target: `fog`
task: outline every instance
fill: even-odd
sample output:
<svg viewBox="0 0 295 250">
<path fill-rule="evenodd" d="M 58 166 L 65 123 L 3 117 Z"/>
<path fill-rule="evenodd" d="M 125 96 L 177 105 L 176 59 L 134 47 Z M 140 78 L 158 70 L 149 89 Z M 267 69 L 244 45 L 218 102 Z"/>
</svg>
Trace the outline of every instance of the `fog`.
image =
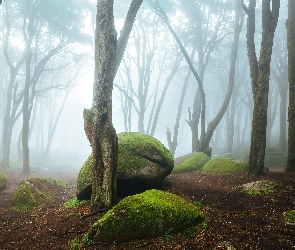
<svg viewBox="0 0 295 250">
<path fill-rule="evenodd" d="M 29 146 L 32 166 L 36 166 L 35 162 L 56 159 L 63 161 L 76 162 L 75 167 L 80 167 L 91 152 L 91 148 L 84 132 L 83 110 L 92 106 L 94 63 L 94 24 L 96 8 L 95 1 L 83 1 L 84 5 L 78 6 L 81 2 L 77 0 L 76 5 L 66 13 L 62 13 L 49 4 L 46 15 L 41 11 L 33 22 L 36 32 L 32 34 L 32 49 L 30 97 L 30 106 L 31 110 Z M 145 1 L 139 12 L 122 61 L 114 83 L 113 96 L 113 123 L 117 132 L 134 131 L 150 134 L 155 137 L 168 147 L 167 128 L 177 140 L 174 158 L 192 152 L 192 128 L 198 131 L 199 138 L 201 129 L 200 122 L 193 127 L 189 125 L 198 113 L 192 111 L 198 87 L 197 82 L 191 73 L 178 45 L 165 24 Z M 187 1 L 186 5 L 178 1 L 165 1 L 160 1 L 172 25 L 189 55 L 202 80 L 206 97 L 206 128 L 219 111 L 225 98 L 229 82 L 229 72 L 234 23 L 234 1 L 221 1 L 214 6 L 210 1 Z M 2 31 L 0 41 L 2 49 L 0 56 L 1 69 L 0 90 L 0 125 L 1 133 L 0 160 L 5 153 L 3 145 L 7 142 L 4 132 L 7 109 L 9 108 L 12 130 L 10 148 L 10 166 L 20 166 L 21 133 L 23 124 L 22 117 L 22 94 L 25 87 L 26 71 L 24 61 L 16 72 L 15 68 L 21 60 L 26 44 L 21 30 L 25 6 L 20 1 L 10 0 L 1 4 L 0 26 Z M 226 112 L 215 130 L 210 142 L 213 155 L 223 155 L 234 152 L 245 154 L 249 151 L 253 103 L 246 45 L 246 30 L 247 16 L 240 35 L 233 93 Z M 286 118 L 284 124 L 285 130 L 281 130 L 280 106 L 288 104 L 280 95 L 279 88 L 286 89 L 288 82 L 286 76 L 286 37 L 285 22 L 287 14 L 287 1 L 281 1 L 281 12 L 274 41 L 273 54 L 271 69 L 269 99 L 269 114 L 267 147 L 274 147 L 286 153 Z M 116 28 L 119 36 L 128 8 L 129 1 L 115 1 L 115 12 Z M 258 54 L 260 48 L 261 32 L 258 16 L 256 35 Z M 40 64 L 55 48 L 59 50 L 44 64 Z M 46 147 L 53 132 L 53 137 L 46 156 Z M 34 75 L 39 72 L 38 64 L 42 69 L 38 77 Z M 181 105 L 181 94 L 184 90 L 184 98 Z M 12 30 L 8 29 L 7 23 L 12 24 Z M 186 77 L 188 86 L 184 89 Z M 13 99 L 8 107 L 9 97 Z M 62 46 L 58 47 L 61 40 L 63 36 Z M 230 136 L 231 125 L 234 133 Z M 12 80 L 12 72 L 17 74 Z M 177 118 L 178 110 L 182 111 Z M 158 117 L 156 113 L 157 107 L 159 111 Z"/>
</svg>

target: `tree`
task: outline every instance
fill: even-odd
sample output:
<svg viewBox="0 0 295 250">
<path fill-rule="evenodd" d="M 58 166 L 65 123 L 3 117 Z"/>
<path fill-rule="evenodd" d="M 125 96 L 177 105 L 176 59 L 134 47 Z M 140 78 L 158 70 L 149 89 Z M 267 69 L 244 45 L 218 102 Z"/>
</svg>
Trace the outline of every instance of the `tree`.
<svg viewBox="0 0 295 250">
<path fill-rule="evenodd" d="M 192 131 L 192 151 L 201 151 L 211 156 L 211 149 L 209 145 L 212 135 L 225 112 L 229 102 L 232 93 L 234 80 L 233 82 L 232 80 L 234 76 L 236 56 L 238 47 L 238 40 L 241 28 L 243 23 L 238 14 L 236 18 L 236 36 L 232 51 L 233 54 L 231 76 L 230 75 L 232 87 L 230 84 L 222 106 L 213 120 L 208 124 L 207 131 L 205 127 L 206 107 L 206 97 L 203 84 L 205 69 L 208 64 L 211 53 L 217 46 L 229 33 L 230 28 L 228 25 L 229 19 L 229 15 L 226 15 L 226 8 L 228 3 L 218 2 L 218 8 L 215 6 L 209 6 L 215 9 L 211 12 L 209 7 L 204 7 L 202 3 L 197 3 L 193 1 L 187 2 L 183 5 L 190 11 L 190 16 L 194 17 L 192 22 L 193 32 L 196 36 L 197 40 L 198 63 L 199 67 L 199 74 L 194 66 L 192 61 L 189 56 L 179 37 L 174 30 L 170 23 L 167 15 L 157 0 L 153 1 L 149 0 L 150 5 L 166 24 L 169 30 L 178 44 L 198 84 L 198 90 L 195 96 L 194 104 L 192 114 L 189 110 L 189 119 L 188 123 Z M 207 19 L 212 21 L 215 20 L 215 26 L 212 30 L 208 29 L 208 24 L 204 24 L 207 29 L 204 33 L 202 19 L 200 16 L 204 13 L 208 14 Z M 198 136 L 199 116 L 200 118 L 201 127 L 200 140 Z M 167 130 L 168 142 L 170 136 L 170 132 Z M 217 9 L 220 10 L 215 16 L 213 14 Z M 204 11 L 205 8 L 208 11 Z"/>
<path fill-rule="evenodd" d="M 81 32 L 82 24 L 82 20 L 81 16 L 82 12 L 87 6 L 85 1 L 82 6 L 75 6 L 71 0 L 63 1 L 57 8 L 57 3 L 53 1 L 21 1 L 15 0 L 5 2 L 5 20 L 6 30 L 3 48 L 5 58 L 10 70 L 10 77 L 7 92 L 5 115 L 3 129 L 3 158 L 0 166 L 6 168 L 9 166 L 9 158 L 12 130 L 15 123 L 18 117 L 23 113 L 22 147 L 23 145 L 23 173 L 30 173 L 29 160 L 29 137 L 31 113 L 35 102 L 35 98 L 38 92 L 37 85 L 45 72 L 57 70 L 54 68 L 48 68 L 48 61 L 53 61 L 58 57 L 62 57 L 66 47 L 71 43 L 88 41 L 88 37 Z M 12 45 L 16 37 L 23 42 L 24 51 Z M 23 103 L 22 109 L 18 108 L 21 102 Z M 15 81 L 18 76 L 19 83 Z M 19 76 L 22 71 L 24 76 Z M 67 53 L 71 52 L 68 49 Z"/>
<path fill-rule="evenodd" d="M 288 52 L 288 68 L 289 90 L 289 97 L 288 120 L 288 151 L 287 162 L 285 170 L 288 171 L 295 171 L 295 69 L 294 71 L 295 65 L 295 8 L 295 1 L 289 0 L 288 3 L 288 11 L 287 30 Z"/>
<path fill-rule="evenodd" d="M 117 35 L 114 25 L 113 4 L 113 0 L 102 0 L 98 2 L 96 20 L 95 45 L 95 68 L 93 102 L 91 110 L 87 112 L 89 116 L 85 119 L 91 120 L 91 141 L 93 157 L 93 162 L 92 173 L 93 175 L 91 201 L 91 209 L 93 212 L 103 207 L 109 208 L 116 199 L 116 175 L 118 151 L 118 143 L 116 133 L 112 123 L 112 95 L 113 83 L 116 72 L 116 65 L 120 64 L 128 39 L 130 33 L 135 19 L 136 14 L 143 0 L 132 0 L 120 37 L 117 44 Z M 122 36 L 124 41 L 120 43 Z"/>
<path fill-rule="evenodd" d="M 255 26 L 256 22 L 255 18 L 256 0 L 250 0 L 248 7 L 245 5 L 243 0 L 241 0 L 242 5 L 245 12 L 248 16 L 247 23 L 247 46 L 250 69 L 250 74 L 254 104 L 251 135 L 251 141 L 249 161 L 249 168 L 248 173 L 252 175 L 259 175 L 263 173 L 266 142 L 267 111 L 268 103 L 269 82 L 271 55 L 272 53 L 273 39 L 278 19 L 279 14 L 280 0 L 262 0 L 262 36 L 259 61 L 258 61 L 255 49 Z M 271 2 L 273 6 L 269 6 Z"/>
</svg>

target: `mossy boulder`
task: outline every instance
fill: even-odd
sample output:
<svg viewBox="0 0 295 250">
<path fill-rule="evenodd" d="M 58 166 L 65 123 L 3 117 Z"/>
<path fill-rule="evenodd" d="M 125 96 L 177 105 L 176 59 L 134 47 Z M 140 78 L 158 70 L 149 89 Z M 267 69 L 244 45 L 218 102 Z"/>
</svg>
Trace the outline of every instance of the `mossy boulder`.
<svg viewBox="0 0 295 250">
<path fill-rule="evenodd" d="M 4 189 L 5 189 L 5 188 L 7 185 L 7 180 L 8 182 L 7 177 L 4 173 L 0 172 L 0 191 Z"/>
<path fill-rule="evenodd" d="M 118 155 L 117 184 L 119 195 L 133 194 L 142 192 L 148 189 L 156 188 L 160 188 L 165 177 L 170 174 L 174 166 L 173 158 L 170 152 L 163 144 L 153 137 L 148 135 L 132 132 L 122 133 L 118 134 Z M 78 199 L 90 199 L 92 182 L 92 172 L 91 172 L 93 161 L 92 153 L 80 170 L 77 182 L 77 190 L 76 194 Z"/>
<path fill-rule="evenodd" d="M 191 153 L 189 157 L 180 163 L 179 165 L 175 166 L 172 172 L 173 173 L 177 173 L 186 172 L 195 171 L 203 167 L 210 159 L 210 157 L 204 153 L 202 152 L 193 152 L 195 153 Z"/>
<path fill-rule="evenodd" d="M 37 206 L 47 204 L 51 202 L 55 198 L 58 193 L 65 185 L 65 181 L 48 178 L 27 178 L 21 182 L 18 188 L 13 196 L 12 201 L 13 208 L 17 210 L 23 210 L 21 209 L 27 210 Z"/>
<path fill-rule="evenodd" d="M 122 242 L 135 239 L 155 237 L 163 234 L 167 232 L 172 233 L 178 232 L 200 224 L 205 220 L 203 213 L 195 205 L 176 195 L 158 190 L 152 189 L 136 195 L 126 197 L 110 210 L 98 221 L 94 223 L 84 238 L 85 242 L 95 241 L 110 242 Z"/>
<path fill-rule="evenodd" d="M 247 172 L 248 170 L 247 164 L 243 161 L 241 160 L 237 160 L 230 158 L 217 158 L 209 161 L 205 164 L 202 170 L 203 173 L 232 173 Z"/>
</svg>

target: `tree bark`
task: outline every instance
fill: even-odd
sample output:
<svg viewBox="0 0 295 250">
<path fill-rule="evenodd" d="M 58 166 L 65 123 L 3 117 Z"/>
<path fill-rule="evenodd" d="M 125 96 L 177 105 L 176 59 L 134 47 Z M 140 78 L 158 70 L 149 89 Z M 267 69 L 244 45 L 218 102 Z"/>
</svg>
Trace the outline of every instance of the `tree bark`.
<svg viewBox="0 0 295 250">
<path fill-rule="evenodd" d="M 278 19 L 279 14 L 280 0 L 262 0 L 262 37 L 259 62 L 257 59 L 255 48 L 254 35 L 255 37 L 255 16 L 256 0 L 250 0 L 248 9 L 243 3 L 244 9 L 248 16 L 247 27 L 247 46 L 250 69 L 250 74 L 254 104 L 251 137 L 251 143 L 249 161 L 249 167 L 248 174 L 255 175 L 263 174 L 266 142 L 267 111 L 268 103 L 269 82 L 271 55 L 272 53 L 273 39 Z M 272 2 L 272 7 L 270 7 L 270 2 Z"/>
<path fill-rule="evenodd" d="M 114 25 L 113 4 L 113 0 L 101 0 L 98 4 L 97 9 L 95 43 L 95 65 L 94 88 L 92 111 L 92 122 L 91 126 L 92 140 L 93 164 L 92 172 L 93 174 L 93 179 L 91 199 L 91 208 L 92 212 L 96 211 L 101 208 L 110 208 L 116 199 L 116 180 L 117 158 L 117 151 L 118 149 L 116 132 L 112 123 L 112 96 L 113 82 L 115 74 L 115 68 L 117 44 L 116 33 Z"/>
<path fill-rule="evenodd" d="M 295 69 L 294 71 L 295 65 L 295 8 L 295 0 L 288 0 L 288 11 L 287 30 L 288 52 L 288 69 L 289 91 L 289 97 L 288 120 L 288 151 L 287 162 L 285 170 L 288 171 L 295 171 Z"/>
</svg>

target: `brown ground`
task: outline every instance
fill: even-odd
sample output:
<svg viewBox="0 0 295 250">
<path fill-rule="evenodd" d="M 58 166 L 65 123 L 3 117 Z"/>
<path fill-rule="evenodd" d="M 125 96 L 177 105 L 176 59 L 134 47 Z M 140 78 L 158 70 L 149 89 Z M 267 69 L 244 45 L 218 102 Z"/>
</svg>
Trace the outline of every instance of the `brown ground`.
<svg viewBox="0 0 295 250">
<path fill-rule="evenodd" d="M 199 172 L 195 172 L 183 174 L 172 174 L 166 180 L 163 189 L 182 196 L 192 201 L 204 201 L 202 209 L 207 219 L 207 228 L 192 236 L 178 235 L 168 235 L 154 239 L 150 239 L 122 244 L 97 244 L 88 246 L 84 249 L 224 249 L 232 249 L 224 247 L 227 241 L 236 249 L 261 249 L 265 250 L 274 249 L 295 249 L 295 226 L 285 224 L 282 216 L 283 212 L 295 208 L 295 173 L 280 173 L 281 167 L 276 167 L 262 177 L 248 177 L 243 174 L 205 175 Z M 33 176 L 53 177 L 64 178 L 69 182 L 69 187 L 60 193 L 57 200 L 50 206 L 38 208 L 25 212 L 16 212 L 11 209 L 11 201 L 12 195 L 23 178 L 14 172 L 6 172 L 9 179 L 8 187 L 0 193 L 0 249 L 68 249 L 68 241 L 78 236 L 82 236 L 93 222 L 102 216 L 101 214 L 82 219 L 82 215 L 89 213 L 89 204 L 70 209 L 64 209 L 61 204 L 75 196 L 75 183 L 78 171 L 61 168 L 62 170 L 35 172 Z M 275 180 L 278 184 L 273 194 L 265 194 L 252 197 L 235 191 L 234 186 L 261 179 Z"/>
</svg>

